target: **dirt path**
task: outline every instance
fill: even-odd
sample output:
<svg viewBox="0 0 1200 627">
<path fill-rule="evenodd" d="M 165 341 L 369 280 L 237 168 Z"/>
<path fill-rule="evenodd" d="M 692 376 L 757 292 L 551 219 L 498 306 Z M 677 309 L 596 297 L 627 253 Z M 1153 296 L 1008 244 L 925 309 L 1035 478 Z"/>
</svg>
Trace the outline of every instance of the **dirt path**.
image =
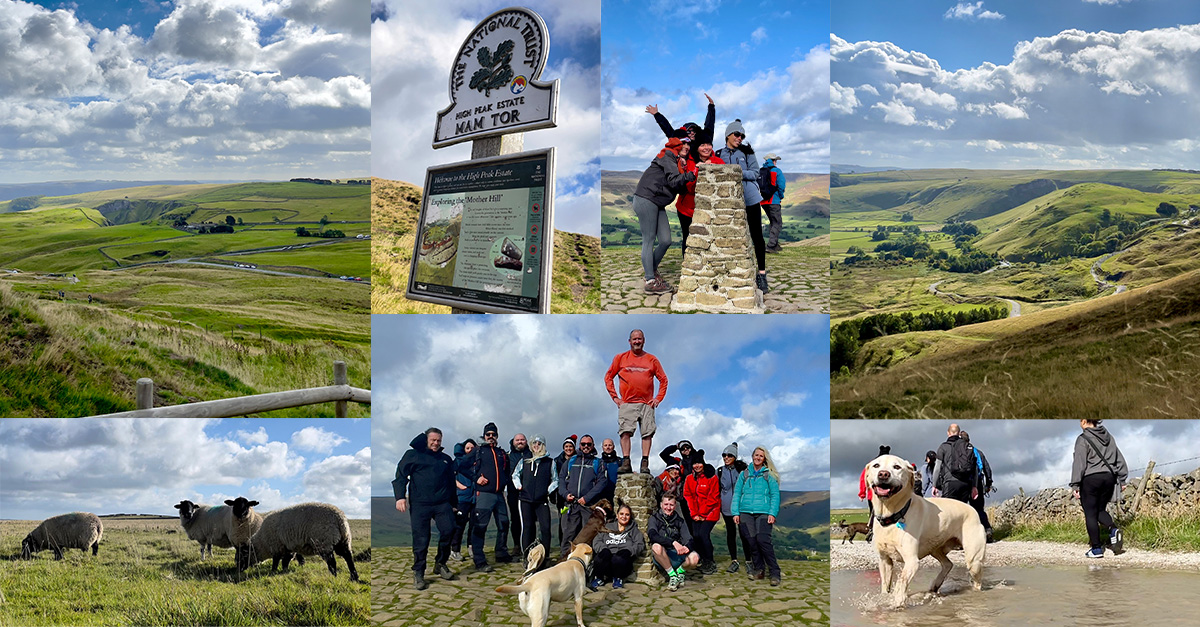
<svg viewBox="0 0 1200 627">
<path fill-rule="evenodd" d="M 938 290 L 937 286 L 949 279 L 942 279 L 929 285 L 928 291 L 936 296 L 946 297 L 958 302 L 964 301 L 968 298 L 955 293 L 945 292 Z M 996 296 L 989 296 L 983 298 L 991 298 L 1002 301 L 1010 305 L 1009 319 L 1021 316 L 1021 304 L 1017 301 Z M 996 266 L 985 272 L 990 272 L 1002 266 Z"/>
<path fill-rule="evenodd" d="M 771 587 L 766 580 L 749 581 L 743 571 L 732 575 L 722 570 L 699 581 L 690 575 L 684 587 L 675 592 L 641 583 L 631 583 L 616 591 L 607 585 L 584 596 L 584 620 L 588 627 L 658 625 L 705 627 L 742 627 L 746 625 L 829 625 L 829 574 L 828 563 L 781 560 L 783 574 L 781 587 Z M 428 590 L 418 591 L 412 587 L 411 548 L 378 548 L 373 549 L 372 622 L 383 627 L 434 626 L 456 626 L 529 625 L 529 619 L 519 611 L 517 596 L 495 593 L 495 587 L 519 580 L 521 569 L 517 564 L 497 565 L 494 573 L 475 573 L 469 561 L 450 565 L 460 576 L 455 582 L 430 577 Z M 548 626 L 572 626 L 576 625 L 572 602 L 552 602 Z"/>
<path fill-rule="evenodd" d="M 985 564 L 995 566 L 1031 567 L 1052 565 L 1065 566 L 1082 566 L 1099 562 L 1084 556 L 1089 547 L 1086 543 L 1069 544 L 1029 541 L 1000 541 L 987 546 Z M 1101 560 L 1106 567 L 1119 567 L 1195 571 L 1200 570 L 1200 553 L 1163 553 L 1131 548 L 1118 557 L 1110 552 Z M 872 570 L 878 567 L 877 554 L 872 544 L 864 541 L 857 541 L 853 544 L 840 544 L 840 538 L 831 544 L 831 570 Z M 928 556 L 921 563 L 922 568 L 928 567 L 937 570 L 937 561 Z M 961 550 L 950 553 L 951 560 L 961 565 L 964 560 Z"/>
</svg>

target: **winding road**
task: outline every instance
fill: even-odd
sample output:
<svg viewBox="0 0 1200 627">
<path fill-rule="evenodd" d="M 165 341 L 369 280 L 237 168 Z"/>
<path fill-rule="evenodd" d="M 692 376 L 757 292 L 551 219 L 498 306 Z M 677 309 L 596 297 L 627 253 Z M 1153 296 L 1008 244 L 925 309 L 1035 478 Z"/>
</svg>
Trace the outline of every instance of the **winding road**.
<svg viewBox="0 0 1200 627">
<path fill-rule="evenodd" d="M 944 296 L 956 300 L 968 298 L 957 294 L 938 290 L 936 287 L 948 279 L 943 279 L 930 284 L 928 291 L 936 296 Z M 1009 318 L 1014 318 L 1021 315 L 1021 304 L 1017 301 L 996 296 L 988 296 L 988 297 L 1008 303 L 1010 308 Z M 984 272 L 990 272 L 1001 266 L 996 266 Z M 1011 265 L 1006 262 L 1002 262 L 1007 265 Z"/>
<path fill-rule="evenodd" d="M 1098 275 L 1098 272 L 1105 261 L 1118 254 L 1125 252 L 1125 250 L 1121 250 L 1105 255 L 1094 262 L 1090 268 L 1090 273 L 1093 279 L 1096 283 L 1099 291 L 1102 292 L 1115 285 L 1117 289 L 1112 293 L 1118 294 L 1127 290 L 1126 286 L 1118 284 L 1110 283 Z"/>
</svg>

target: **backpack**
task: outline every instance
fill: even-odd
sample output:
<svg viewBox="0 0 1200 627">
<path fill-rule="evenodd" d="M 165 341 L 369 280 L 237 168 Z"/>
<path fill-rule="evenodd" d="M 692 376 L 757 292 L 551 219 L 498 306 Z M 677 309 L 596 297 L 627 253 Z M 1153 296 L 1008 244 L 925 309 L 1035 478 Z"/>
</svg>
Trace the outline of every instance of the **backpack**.
<svg viewBox="0 0 1200 627">
<path fill-rule="evenodd" d="M 773 200 L 778 191 L 778 187 L 773 181 L 772 171 L 776 166 L 762 166 L 759 172 L 759 188 L 764 201 L 767 201 L 768 204 L 773 204 Z"/>
<path fill-rule="evenodd" d="M 974 484 L 975 480 L 977 467 L 973 446 L 960 438 L 953 443 L 948 455 L 947 463 L 950 474 L 956 479 L 963 482 Z"/>
</svg>

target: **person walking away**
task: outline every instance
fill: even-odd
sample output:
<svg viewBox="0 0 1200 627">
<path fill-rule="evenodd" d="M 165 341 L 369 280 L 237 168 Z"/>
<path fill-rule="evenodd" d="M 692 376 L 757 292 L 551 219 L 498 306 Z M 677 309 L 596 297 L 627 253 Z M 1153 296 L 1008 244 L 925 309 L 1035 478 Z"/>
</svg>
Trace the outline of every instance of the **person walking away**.
<svg viewBox="0 0 1200 627">
<path fill-rule="evenodd" d="M 642 442 L 641 474 L 649 474 L 649 458 L 653 436 L 656 431 L 655 410 L 665 397 L 668 385 L 668 379 L 658 359 L 644 350 L 645 336 L 641 329 L 633 329 L 628 338 L 630 350 L 616 355 L 605 375 L 606 388 L 612 400 L 618 407 L 618 427 L 622 452 L 622 458 L 618 473 L 623 474 L 633 473 L 630 456 L 632 436 L 636 429 L 640 429 Z M 657 378 L 659 391 L 654 393 L 654 382 Z M 616 379 L 620 379 L 619 394 L 615 384 Z"/>
<path fill-rule="evenodd" d="M 720 517 L 721 498 L 719 481 L 713 468 L 705 463 L 703 450 L 698 450 L 691 456 L 692 472 L 685 478 L 683 491 L 691 519 L 694 544 L 700 556 L 700 572 L 707 575 L 717 572 L 711 535 L 711 531 Z"/>
<path fill-rule="evenodd" d="M 645 541 L 629 505 L 621 504 L 618 508 L 615 521 L 609 523 L 592 541 L 595 577 L 591 583 L 590 588 L 595 590 L 606 581 L 611 581 L 613 589 L 624 588 L 624 580 L 633 572 L 634 562 L 645 550 Z"/>
<path fill-rule="evenodd" d="M 474 509 L 474 490 L 471 479 L 463 474 L 465 461 L 473 452 L 477 445 L 473 439 L 469 438 L 462 443 L 456 444 L 454 448 L 457 496 L 458 507 L 455 513 L 455 522 L 450 560 L 456 562 L 464 561 L 461 551 L 465 531 L 470 527 L 471 515 Z"/>
<path fill-rule="evenodd" d="M 971 442 L 969 434 L 965 431 L 960 431 L 960 437 L 972 445 L 976 463 L 976 491 L 968 503 L 975 509 L 985 530 L 987 542 L 993 542 L 993 531 L 985 507 L 985 495 L 992 489 L 992 474 L 990 466 L 984 454 L 975 444 Z"/>
<path fill-rule="evenodd" d="M 617 481 L 621 458 L 616 452 L 614 439 L 606 438 L 602 442 L 601 461 L 605 469 L 606 484 L 600 498 L 609 500 L 612 503 L 616 504 L 615 493 L 615 489 Z"/>
<path fill-rule="evenodd" d="M 687 169 L 688 149 L 686 141 L 673 136 L 643 173 L 636 188 L 633 201 L 633 209 L 638 219 L 642 241 L 641 256 L 645 280 L 644 291 L 650 294 L 660 294 L 672 292 L 673 288 L 664 281 L 657 270 L 671 243 L 671 233 L 665 208 L 673 202 L 679 194 L 686 191 L 686 182 L 695 180 L 695 176 Z"/>
<path fill-rule="evenodd" d="M 522 461 L 531 457 L 531 453 L 526 436 L 518 432 L 510 441 L 510 448 L 508 452 L 510 464 L 514 472 L 519 468 Z M 511 518 L 516 519 L 520 514 L 519 501 L 519 488 L 513 485 L 511 476 L 506 483 L 506 505 Z M 512 544 L 515 549 L 521 546 L 522 525 L 518 523 L 510 525 Z"/>
<path fill-rule="evenodd" d="M 661 567 L 668 579 L 668 590 L 674 591 L 684 584 L 685 579 L 684 568 L 695 568 L 699 563 L 699 555 L 691 549 L 691 537 L 683 518 L 676 509 L 676 498 L 673 494 L 667 493 L 662 496 L 659 508 L 650 517 L 646 534 L 651 544 L 651 550 L 654 561 Z"/>
<path fill-rule="evenodd" d="M 604 468 L 595 453 L 593 436 L 585 435 L 580 438 L 579 451 L 564 464 L 559 480 L 558 492 L 565 503 L 566 511 L 560 522 L 565 542 L 561 545 L 561 554 L 564 558 L 570 551 L 570 545 L 591 516 L 590 505 L 596 501 L 603 490 L 606 482 Z"/>
<path fill-rule="evenodd" d="M 446 563 L 449 557 L 454 526 L 454 512 L 456 497 L 454 462 L 441 448 L 442 431 L 435 427 L 431 427 L 410 442 L 411 450 L 406 451 L 397 466 L 393 487 L 397 512 L 409 511 L 412 529 L 414 564 L 413 568 L 414 588 L 424 590 L 429 586 L 424 577 L 430 540 L 431 521 L 436 524 L 439 536 L 437 553 L 435 557 L 435 573 L 447 580 L 457 579 Z"/>
<path fill-rule="evenodd" d="M 781 572 L 774 553 L 772 532 L 780 506 L 779 476 L 765 447 L 756 447 L 752 456 L 752 465 L 740 475 L 731 504 L 731 510 L 738 525 L 750 548 L 750 566 L 748 570 L 751 579 L 762 579 L 765 571 L 769 570 L 771 586 L 780 586 Z"/>
<path fill-rule="evenodd" d="M 924 474 L 925 480 L 921 496 L 925 498 L 930 498 L 933 494 L 933 485 L 934 471 L 937 459 L 936 451 L 929 450 L 925 457 Z"/>
<path fill-rule="evenodd" d="M 518 493 L 518 513 L 521 531 L 518 543 L 515 545 L 524 557 L 538 538 L 548 552 L 550 547 L 550 522 L 549 495 L 557 490 L 558 478 L 554 470 L 554 460 L 547 455 L 545 438 L 535 434 L 529 446 L 530 457 L 520 458 L 512 476 L 512 482 Z M 535 537 L 535 525 L 540 534 Z"/>
<path fill-rule="evenodd" d="M 473 514 L 471 544 L 475 570 L 479 572 L 492 572 L 493 568 L 487 562 L 483 547 L 487 528 L 490 520 L 495 519 L 497 531 L 495 550 L 495 560 L 500 563 L 510 563 L 512 559 L 507 547 L 509 517 L 502 491 L 510 477 L 511 471 L 508 458 L 504 450 L 497 445 L 498 435 L 497 427 L 494 422 L 485 425 L 482 445 L 475 449 L 470 464 L 470 477 L 475 490 L 476 507 Z"/>
<path fill-rule="evenodd" d="M 1114 500 L 1119 503 L 1120 493 L 1118 486 L 1124 484 L 1128 474 L 1128 468 L 1124 457 L 1111 434 L 1101 424 L 1101 419 L 1080 419 L 1081 434 L 1077 438 L 1074 446 L 1072 472 L 1070 484 L 1083 509 L 1090 548 L 1085 555 L 1090 558 L 1103 558 L 1105 544 L 1102 538 L 1100 528 L 1101 524 L 1108 529 L 1107 541 L 1116 556 L 1124 552 L 1122 533 L 1107 510 L 1108 503 Z"/>
<path fill-rule="evenodd" d="M 731 559 L 727 572 L 736 573 L 740 567 L 737 550 L 737 543 L 740 539 L 743 557 L 749 555 L 747 541 L 739 532 L 730 509 L 734 491 L 734 486 L 739 474 L 747 468 L 747 464 L 737 458 L 737 442 L 733 442 L 722 451 L 722 465 L 716 469 L 720 489 L 722 518 L 726 532 L 726 540 Z"/>
<path fill-rule="evenodd" d="M 934 497 L 950 498 L 966 503 L 977 496 L 976 480 L 977 468 L 973 448 L 970 443 L 961 439 L 959 425 L 951 423 L 947 431 L 947 440 L 938 447 L 934 475 Z"/>
<path fill-rule="evenodd" d="M 782 159 L 775 153 L 768 153 L 760 170 L 760 193 L 762 197 L 761 206 L 768 218 L 769 224 L 769 232 L 765 247 L 765 253 L 778 253 L 782 251 L 779 241 L 782 225 L 781 203 L 786 190 L 786 182 L 785 177 L 781 169 L 777 167 L 777 162 Z"/>
<path fill-rule="evenodd" d="M 725 163 L 738 165 L 742 170 L 743 195 L 748 225 L 754 249 L 758 272 L 756 276 L 756 286 L 765 294 L 770 291 L 766 276 L 765 251 L 765 243 L 762 232 L 761 209 L 762 196 L 758 187 L 759 165 L 752 147 L 745 141 L 746 135 L 740 119 L 735 119 L 725 129 L 725 145 L 716 153 Z"/>
</svg>

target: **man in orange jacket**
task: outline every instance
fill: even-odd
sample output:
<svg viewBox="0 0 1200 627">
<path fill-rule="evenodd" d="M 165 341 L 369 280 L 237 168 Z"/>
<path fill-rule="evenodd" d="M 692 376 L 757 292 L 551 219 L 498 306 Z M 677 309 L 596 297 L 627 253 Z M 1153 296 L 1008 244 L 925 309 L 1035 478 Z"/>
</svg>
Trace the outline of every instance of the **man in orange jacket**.
<svg viewBox="0 0 1200 627">
<path fill-rule="evenodd" d="M 668 380 L 657 358 L 644 350 L 645 338 L 641 330 L 635 329 L 630 333 L 629 341 L 630 350 L 615 356 L 605 376 L 606 387 L 611 398 L 618 407 L 618 418 L 622 455 L 618 474 L 629 474 L 633 472 L 630 456 L 632 434 L 640 427 L 642 442 L 641 473 L 649 474 L 649 459 L 653 435 L 656 431 L 655 410 L 665 396 L 668 384 Z M 620 396 L 615 386 L 615 379 L 620 379 Z M 654 379 L 659 381 L 659 390 L 655 396 Z"/>
</svg>

